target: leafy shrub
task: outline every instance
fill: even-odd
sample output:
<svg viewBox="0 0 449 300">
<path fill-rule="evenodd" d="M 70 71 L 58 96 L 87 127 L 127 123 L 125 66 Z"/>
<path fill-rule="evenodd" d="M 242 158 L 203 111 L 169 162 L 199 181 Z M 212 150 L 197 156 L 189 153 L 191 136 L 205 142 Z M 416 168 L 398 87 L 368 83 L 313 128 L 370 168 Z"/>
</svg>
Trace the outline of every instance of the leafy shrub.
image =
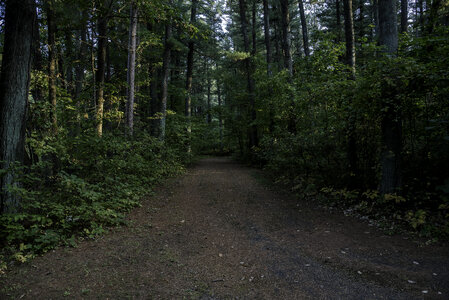
<svg viewBox="0 0 449 300">
<path fill-rule="evenodd" d="M 150 193 L 153 186 L 165 178 L 182 172 L 186 156 L 181 156 L 179 151 L 144 133 L 136 133 L 135 139 L 127 139 L 115 134 L 106 135 L 100 138 L 93 134 L 74 137 L 60 135 L 58 138 L 49 139 L 42 143 L 30 141 L 41 161 L 27 168 L 21 167 L 16 170 L 20 187 L 15 187 L 12 192 L 19 194 L 22 200 L 21 213 L 0 215 L 0 238 L 3 256 L 11 257 L 22 262 L 37 254 L 45 252 L 61 244 L 74 245 L 76 236 L 92 238 L 106 231 L 105 227 L 125 224 L 125 213 L 139 205 L 139 200 L 146 194 Z M 50 157 L 58 150 L 57 160 Z"/>
</svg>

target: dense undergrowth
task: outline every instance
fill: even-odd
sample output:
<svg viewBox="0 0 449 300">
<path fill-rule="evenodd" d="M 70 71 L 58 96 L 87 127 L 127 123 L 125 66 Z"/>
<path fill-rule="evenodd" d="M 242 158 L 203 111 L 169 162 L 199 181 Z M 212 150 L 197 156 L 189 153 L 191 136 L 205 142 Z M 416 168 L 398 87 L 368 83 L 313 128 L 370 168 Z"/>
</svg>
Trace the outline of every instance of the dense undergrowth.
<svg viewBox="0 0 449 300">
<path fill-rule="evenodd" d="M 261 165 L 279 182 L 288 186 L 299 194 L 321 199 L 326 205 L 335 206 L 385 223 L 388 228 L 401 228 L 418 233 L 432 240 L 445 241 L 449 240 L 449 97 L 449 63 L 447 55 L 449 49 L 448 28 L 441 28 L 430 36 L 417 38 L 409 35 L 402 36 L 400 48 L 396 57 L 381 56 L 382 50 L 374 43 L 363 43 L 358 53 L 358 66 L 355 80 L 348 78 L 349 70 L 342 59 L 345 48 L 343 44 L 335 44 L 329 39 L 321 39 L 310 58 L 296 61 L 294 77 L 289 80 L 287 72 L 282 71 L 268 79 L 262 57 L 255 57 L 261 67 L 256 70 L 257 118 L 260 140 L 259 145 L 250 150 L 246 141 L 250 121 L 248 116 L 229 112 L 227 134 L 235 152 L 245 160 Z M 402 189 L 394 194 L 381 195 L 377 192 L 381 178 L 382 126 L 382 116 L 387 113 L 387 108 L 396 110 L 402 126 L 402 151 L 401 156 L 402 178 Z M 241 82 L 230 76 L 227 80 L 229 97 L 238 99 Z M 349 147 L 351 133 L 354 139 L 356 167 L 350 168 Z M 385 101 L 391 102 L 386 108 Z"/>
<path fill-rule="evenodd" d="M 131 138 L 127 138 L 120 134 L 107 134 L 100 138 L 94 133 L 75 137 L 65 136 L 61 133 L 55 138 L 44 140 L 31 138 L 28 144 L 32 146 L 33 155 L 40 159 L 29 167 L 17 167 L 15 172 L 20 185 L 11 189 L 11 192 L 19 194 L 21 198 L 21 212 L 14 214 L 4 214 L 0 216 L 0 232 L 2 269 L 6 267 L 5 261 L 12 259 L 23 262 L 34 256 L 48 251 L 59 245 L 67 245 L 74 246 L 78 238 L 93 238 L 106 231 L 107 227 L 125 224 L 125 213 L 134 207 L 139 206 L 139 202 L 142 197 L 151 193 L 153 187 L 163 179 L 181 173 L 191 157 L 184 151 L 180 151 L 175 145 L 162 142 L 141 131 Z"/>
</svg>

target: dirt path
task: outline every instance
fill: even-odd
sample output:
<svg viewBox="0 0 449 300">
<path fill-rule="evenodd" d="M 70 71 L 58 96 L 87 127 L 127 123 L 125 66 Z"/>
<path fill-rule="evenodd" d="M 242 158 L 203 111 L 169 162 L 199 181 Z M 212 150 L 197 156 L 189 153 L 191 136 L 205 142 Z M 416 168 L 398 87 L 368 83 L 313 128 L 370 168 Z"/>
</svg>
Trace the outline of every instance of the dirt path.
<svg viewBox="0 0 449 300">
<path fill-rule="evenodd" d="M 148 199 L 130 215 L 131 225 L 114 231 L 95 241 L 83 242 L 75 249 L 59 249 L 11 271 L 6 278 L 0 279 L 0 298 L 45 299 L 73 298 L 100 299 L 288 299 L 381 299 L 385 298 L 404 299 L 449 299 L 449 249 L 441 246 L 419 247 L 418 243 L 396 236 L 389 237 L 360 221 L 321 209 L 314 204 L 299 202 L 288 195 L 272 191 L 258 183 L 252 175 L 256 171 L 237 164 L 226 158 L 209 158 L 201 161 L 182 178 L 172 180 L 152 198 Z"/>
</svg>

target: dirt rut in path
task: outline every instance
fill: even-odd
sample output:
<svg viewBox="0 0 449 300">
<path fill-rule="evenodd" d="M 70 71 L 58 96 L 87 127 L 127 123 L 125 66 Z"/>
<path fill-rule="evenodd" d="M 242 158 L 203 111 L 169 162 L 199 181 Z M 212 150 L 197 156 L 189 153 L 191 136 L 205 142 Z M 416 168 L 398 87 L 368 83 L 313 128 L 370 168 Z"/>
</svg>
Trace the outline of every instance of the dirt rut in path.
<svg viewBox="0 0 449 300">
<path fill-rule="evenodd" d="M 182 178 L 172 180 L 157 192 L 157 196 L 145 200 L 142 207 L 130 214 L 130 226 L 116 229 L 98 240 L 83 242 L 75 249 L 59 249 L 36 259 L 30 263 L 16 267 L 0 280 L 1 289 L 0 298 L 43 299 L 73 298 L 100 299 L 290 299 L 318 298 L 325 299 L 418 299 L 422 298 L 445 299 L 449 298 L 449 248 L 435 245 L 420 247 L 418 243 L 405 239 L 401 236 L 387 236 L 360 221 L 321 209 L 316 204 L 299 201 L 288 195 L 270 190 L 257 182 L 252 175 L 256 171 L 242 166 L 226 158 L 209 158 L 201 161 Z"/>
</svg>

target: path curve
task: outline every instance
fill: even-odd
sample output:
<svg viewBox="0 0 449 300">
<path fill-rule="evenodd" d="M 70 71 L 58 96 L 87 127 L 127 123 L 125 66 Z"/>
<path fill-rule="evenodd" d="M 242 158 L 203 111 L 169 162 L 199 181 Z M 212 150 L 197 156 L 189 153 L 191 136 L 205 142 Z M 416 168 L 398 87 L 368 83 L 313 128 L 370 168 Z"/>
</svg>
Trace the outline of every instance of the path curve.
<svg viewBox="0 0 449 300">
<path fill-rule="evenodd" d="M 240 165 L 227 158 L 208 158 L 202 160 L 184 176 L 170 181 L 158 190 L 155 196 L 145 200 L 142 206 L 130 213 L 130 226 L 115 229 L 98 240 L 82 242 L 77 248 L 58 249 L 13 270 L 0 282 L 5 287 L 0 294 L 0 298 L 43 299 L 75 298 L 94 299 L 371 299 L 447 299 L 449 295 L 449 252 L 447 247 L 434 245 L 422 247 L 417 243 L 400 236 L 387 236 L 365 223 L 337 212 L 332 213 L 310 202 L 300 201 L 285 193 L 271 190 L 258 182 L 253 175 L 261 172 Z"/>
</svg>

